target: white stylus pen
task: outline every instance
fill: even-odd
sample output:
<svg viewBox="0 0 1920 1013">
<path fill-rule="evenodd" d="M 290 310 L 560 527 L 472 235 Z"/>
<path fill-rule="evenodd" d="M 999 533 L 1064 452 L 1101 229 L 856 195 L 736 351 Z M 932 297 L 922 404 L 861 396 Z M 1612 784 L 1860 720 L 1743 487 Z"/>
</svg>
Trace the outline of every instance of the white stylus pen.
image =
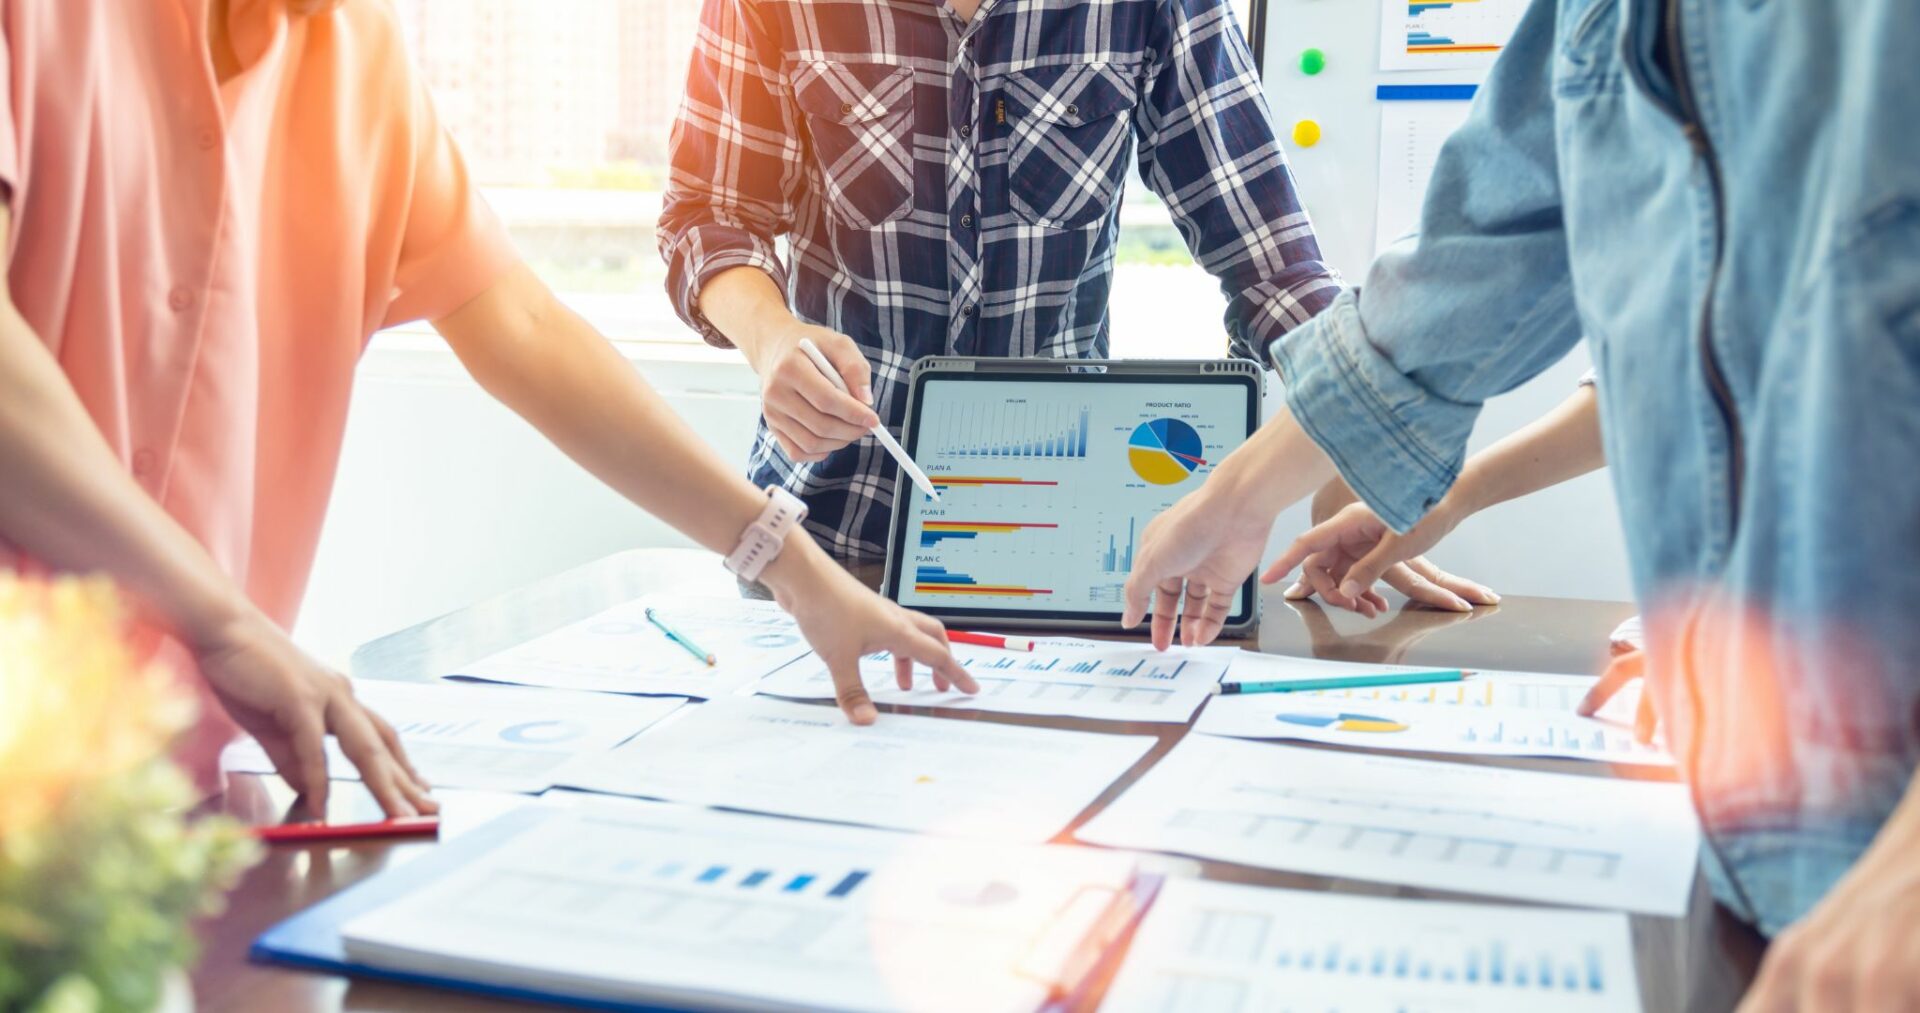
<svg viewBox="0 0 1920 1013">
<path fill-rule="evenodd" d="M 940 502 L 940 496 L 928 477 L 884 427 L 881 423 L 872 427 L 870 431 L 907 474 L 916 486 L 935 502 Z M 843 379 L 817 346 L 808 338 L 802 338 L 797 346 L 841 393 L 852 395 Z"/>
</svg>

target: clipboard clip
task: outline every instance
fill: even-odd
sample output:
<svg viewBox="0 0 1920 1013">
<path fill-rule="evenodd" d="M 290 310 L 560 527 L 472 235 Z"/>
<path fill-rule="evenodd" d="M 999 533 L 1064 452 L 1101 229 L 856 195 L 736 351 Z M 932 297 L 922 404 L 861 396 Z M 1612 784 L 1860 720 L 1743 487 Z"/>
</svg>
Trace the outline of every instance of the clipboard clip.
<svg viewBox="0 0 1920 1013">
<path fill-rule="evenodd" d="M 1014 963 L 1013 974 L 1046 987 L 1051 999 L 1056 1002 L 1078 991 L 1110 952 L 1114 944 L 1130 932 L 1158 887 L 1158 877 L 1151 877 L 1151 885 L 1138 873 L 1123 887 L 1088 885 L 1075 892 L 1029 941 L 1025 953 Z"/>
</svg>

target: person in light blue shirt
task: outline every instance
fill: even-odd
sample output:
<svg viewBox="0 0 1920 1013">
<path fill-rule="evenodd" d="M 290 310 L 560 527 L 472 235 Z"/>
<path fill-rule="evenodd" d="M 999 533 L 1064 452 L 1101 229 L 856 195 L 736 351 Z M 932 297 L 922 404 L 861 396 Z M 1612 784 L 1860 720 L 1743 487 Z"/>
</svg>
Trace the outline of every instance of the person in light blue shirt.
<svg viewBox="0 0 1920 1013">
<path fill-rule="evenodd" d="M 1585 335 L 1598 368 L 1602 424 L 1645 623 L 1649 687 L 1706 829 L 1705 865 L 1720 901 L 1775 940 L 1751 1001 L 1758 1008 L 1918 1008 L 1920 993 L 1920 800 L 1909 797 L 1920 741 L 1920 319 L 1920 5 L 1910 0 L 1535 0 L 1437 165 L 1418 232 L 1380 256 L 1363 285 L 1278 342 L 1271 355 L 1286 384 L 1287 408 L 1192 495 L 1149 526 L 1128 593 L 1131 621 L 1152 612 L 1155 642 L 1210 640 L 1235 588 L 1256 565 L 1274 514 L 1337 472 L 1392 529 L 1407 531 L 1449 490 L 1482 402 L 1537 375 Z"/>
</svg>

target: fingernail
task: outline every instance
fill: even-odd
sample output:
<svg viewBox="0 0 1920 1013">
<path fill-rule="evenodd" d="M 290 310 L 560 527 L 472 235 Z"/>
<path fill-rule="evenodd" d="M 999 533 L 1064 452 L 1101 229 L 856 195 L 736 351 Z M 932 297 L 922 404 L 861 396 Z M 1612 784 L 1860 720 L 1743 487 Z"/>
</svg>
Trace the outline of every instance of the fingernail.
<svg viewBox="0 0 1920 1013">
<path fill-rule="evenodd" d="M 1472 611 L 1472 604 L 1462 597 L 1458 595 L 1452 595 L 1452 605 L 1455 611 L 1466 612 Z"/>
<path fill-rule="evenodd" d="M 1356 581 L 1348 580 L 1342 582 L 1338 589 L 1343 596 L 1352 599 L 1359 599 L 1366 590 Z"/>
<path fill-rule="evenodd" d="M 1283 592 L 1283 597 L 1290 599 L 1297 599 L 1305 597 L 1308 592 L 1307 586 L 1304 581 L 1297 581 Z"/>
<path fill-rule="evenodd" d="M 867 386 L 863 386 L 857 389 L 856 395 L 861 402 L 871 405 L 873 401 L 873 396 L 871 387 Z"/>
<path fill-rule="evenodd" d="M 1481 592 L 1490 604 L 1498 604 L 1501 600 L 1501 596 L 1490 589 L 1482 587 Z"/>
</svg>

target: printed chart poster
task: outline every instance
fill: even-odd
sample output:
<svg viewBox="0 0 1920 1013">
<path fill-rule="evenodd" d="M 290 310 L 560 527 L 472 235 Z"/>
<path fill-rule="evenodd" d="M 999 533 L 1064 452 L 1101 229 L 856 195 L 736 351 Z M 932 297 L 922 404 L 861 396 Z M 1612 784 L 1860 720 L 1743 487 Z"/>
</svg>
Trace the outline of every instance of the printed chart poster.
<svg viewBox="0 0 1920 1013">
<path fill-rule="evenodd" d="M 1403 71 L 1481 69 L 1489 67 L 1508 41 L 1528 5 L 1528 0 L 1382 0 L 1381 31 L 1381 71 Z"/>
</svg>

